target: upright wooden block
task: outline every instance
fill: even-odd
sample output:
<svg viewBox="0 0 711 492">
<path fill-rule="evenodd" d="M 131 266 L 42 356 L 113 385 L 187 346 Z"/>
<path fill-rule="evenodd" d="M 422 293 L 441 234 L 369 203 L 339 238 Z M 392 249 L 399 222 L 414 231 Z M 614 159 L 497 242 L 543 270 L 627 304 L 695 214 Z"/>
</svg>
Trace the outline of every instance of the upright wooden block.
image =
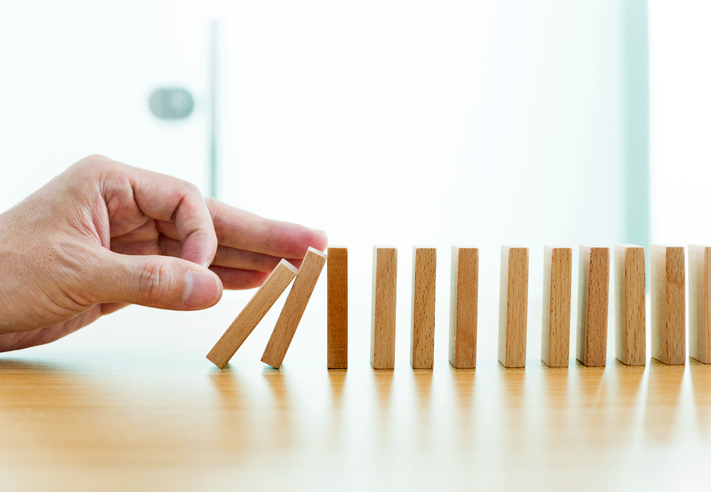
<svg viewBox="0 0 711 492">
<path fill-rule="evenodd" d="M 344 247 L 328 247 L 327 279 L 327 365 L 329 369 L 344 369 L 348 367 L 348 249 Z"/>
<path fill-rule="evenodd" d="M 661 245 L 652 245 L 650 249 L 651 257 L 651 267 L 652 337 L 652 357 L 666 364 L 684 364 L 686 359 L 685 352 L 685 273 L 684 248 L 680 247 Z"/>
<path fill-rule="evenodd" d="M 261 361 L 275 368 L 279 369 L 281 365 L 298 326 L 327 258 L 324 253 L 310 247 L 305 256 L 297 277 L 290 291 L 262 357 Z"/>
<path fill-rule="evenodd" d="M 298 269 L 285 260 L 283 258 L 226 331 L 207 355 L 209 360 L 222 369 L 227 363 L 291 282 L 297 275 Z"/>
<path fill-rule="evenodd" d="M 450 334 L 449 339 L 449 361 L 456 368 L 476 368 L 477 329 L 479 249 L 453 246 L 451 256 Z"/>
<path fill-rule="evenodd" d="M 615 320 L 616 342 L 616 357 L 623 363 L 629 365 L 646 365 L 646 320 L 645 291 L 645 247 L 632 245 L 615 245 L 614 250 L 615 276 Z"/>
<path fill-rule="evenodd" d="M 413 247 L 413 284 L 411 346 L 411 364 L 413 369 L 432 369 L 434 360 L 435 305 L 436 283 L 436 249 L 425 247 Z"/>
<path fill-rule="evenodd" d="M 711 246 L 689 245 L 689 306 L 690 310 L 689 317 L 689 356 L 705 364 L 711 363 Z"/>
<path fill-rule="evenodd" d="M 397 248 L 374 246 L 371 338 L 371 363 L 374 369 L 394 369 L 395 357 L 396 311 L 397 277 Z"/>
<path fill-rule="evenodd" d="M 606 366 L 608 309 L 609 299 L 609 280 L 610 252 L 608 247 L 593 247 L 580 245 L 578 313 L 577 336 L 577 359 L 586 366 Z"/>
<path fill-rule="evenodd" d="M 501 246 L 500 306 L 498 355 L 500 363 L 505 367 L 518 368 L 525 367 L 526 355 L 527 312 L 528 290 L 528 268 L 529 264 L 528 247 Z"/>
<path fill-rule="evenodd" d="M 542 325 L 542 362 L 551 367 L 568 367 L 569 361 L 572 273 L 572 248 L 545 246 L 544 251 L 544 271 Z"/>
</svg>

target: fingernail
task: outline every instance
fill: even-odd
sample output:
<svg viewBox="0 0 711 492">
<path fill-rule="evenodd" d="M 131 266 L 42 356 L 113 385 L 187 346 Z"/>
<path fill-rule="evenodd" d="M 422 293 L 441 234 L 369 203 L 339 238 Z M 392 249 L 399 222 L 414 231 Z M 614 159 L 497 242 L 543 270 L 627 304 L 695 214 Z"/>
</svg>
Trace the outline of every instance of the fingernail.
<svg viewBox="0 0 711 492">
<path fill-rule="evenodd" d="M 187 275 L 185 291 L 183 298 L 183 305 L 194 308 L 202 308 L 210 306 L 215 303 L 219 295 L 220 291 L 215 275 L 207 271 L 194 270 L 189 272 Z"/>
</svg>

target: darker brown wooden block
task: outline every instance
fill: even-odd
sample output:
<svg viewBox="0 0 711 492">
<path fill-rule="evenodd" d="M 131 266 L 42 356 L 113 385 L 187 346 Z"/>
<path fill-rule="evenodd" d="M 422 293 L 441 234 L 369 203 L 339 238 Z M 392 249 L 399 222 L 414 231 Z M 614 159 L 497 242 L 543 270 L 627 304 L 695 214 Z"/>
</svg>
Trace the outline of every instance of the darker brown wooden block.
<svg viewBox="0 0 711 492">
<path fill-rule="evenodd" d="M 646 322 L 645 289 L 645 251 L 643 247 L 632 245 L 615 245 L 614 249 L 615 275 L 615 320 L 616 342 L 616 357 L 623 363 L 629 365 L 646 365 Z"/>
<path fill-rule="evenodd" d="M 652 326 L 652 356 L 661 362 L 674 365 L 685 364 L 686 359 L 685 350 L 685 256 L 683 247 L 660 245 L 650 246 L 651 266 L 650 270 L 651 278 Z"/>
<path fill-rule="evenodd" d="M 607 331 L 609 292 L 609 278 L 610 252 L 608 247 L 593 247 L 580 245 L 580 254 L 578 313 L 577 346 L 577 359 L 586 366 L 605 366 L 606 362 L 607 342 Z"/>
<path fill-rule="evenodd" d="M 411 365 L 413 369 L 432 369 L 434 360 L 435 309 L 436 287 L 436 262 L 437 252 L 435 248 L 419 247 L 413 247 L 413 287 L 411 345 Z"/>
<path fill-rule="evenodd" d="M 569 361 L 572 273 L 572 248 L 545 246 L 544 251 L 543 318 L 542 331 L 542 362 L 551 367 L 568 367 Z"/>
<path fill-rule="evenodd" d="M 519 368 L 525 367 L 526 353 L 528 282 L 528 248 L 522 247 L 502 246 L 501 253 L 500 296 L 499 336 L 498 352 L 499 361 L 504 367 Z"/>
<path fill-rule="evenodd" d="M 348 249 L 344 247 L 328 247 L 327 277 L 327 365 L 329 369 L 344 369 L 348 367 Z"/>
<path fill-rule="evenodd" d="M 453 246 L 451 264 L 450 324 L 449 349 L 449 362 L 456 368 L 476 368 L 477 330 L 478 288 L 479 253 L 477 248 L 469 248 Z"/>
</svg>

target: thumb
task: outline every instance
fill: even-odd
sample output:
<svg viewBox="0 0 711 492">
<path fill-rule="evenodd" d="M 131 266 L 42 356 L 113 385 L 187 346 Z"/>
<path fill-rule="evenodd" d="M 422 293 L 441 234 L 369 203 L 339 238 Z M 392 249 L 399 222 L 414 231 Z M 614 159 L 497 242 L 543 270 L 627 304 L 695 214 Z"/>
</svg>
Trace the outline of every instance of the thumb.
<svg viewBox="0 0 711 492">
<path fill-rule="evenodd" d="M 223 287 L 219 277 L 209 269 L 183 259 L 164 256 L 139 256 L 118 254 L 108 251 L 103 256 L 97 278 L 95 295 L 100 303 L 113 302 L 131 303 L 156 308 L 176 310 L 190 310 L 207 308 L 217 303 L 221 298 Z"/>
</svg>

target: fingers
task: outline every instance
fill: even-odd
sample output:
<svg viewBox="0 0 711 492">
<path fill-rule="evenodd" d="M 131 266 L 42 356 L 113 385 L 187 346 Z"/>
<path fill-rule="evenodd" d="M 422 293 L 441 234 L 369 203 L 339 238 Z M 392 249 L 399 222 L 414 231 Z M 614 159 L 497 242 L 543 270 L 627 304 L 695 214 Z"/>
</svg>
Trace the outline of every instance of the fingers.
<svg viewBox="0 0 711 492">
<path fill-rule="evenodd" d="M 257 215 L 235 208 L 212 199 L 207 199 L 206 203 L 211 213 L 216 236 L 220 245 L 279 258 L 298 259 L 303 257 L 310 246 L 322 251 L 327 247 L 327 237 L 325 232 L 312 229 L 296 224 L 266 219 Z M 157 228 L 163 234 L 174 239 L 180 239 L 177 229 L 170 222 L 157 222 Z"/>
<path fill-rule="evenodd" d="M 87 279 L 91 286 L 96 303 L 129 303 L 171 310 L 190 310 L 207 308 L 217 303 L 222 296 L 222 283 L 216 274 L 206 268 L 182 259 L 165 256 L 137 256 L 117 254 L 106 250 L 102 250 L 92 279 Z"/>
<path fill-rule="evenodd" d="M 135 202 L 144 214 L 156 220 L 172 223 L 175 234 L 175 239 L 179 239 L 183 244 L 181 258 L 202 265 L 208 265 L 213 259 L 217 246 L 217 240 L 210 213 L 204 199 L 198 189 L 194 185 L 173 177 L 134 168 L 130 176 Z"/>
<path fill-rule="evenodd" d="M 260 272 L 271 272 L 278 264 L 281 259 L 276 257 L 237 249 L 224 246 L 218 246 L 217 251 L 211 265 L 244 270 L 252 270 Z M 181 250 L 183 246 L 180 241 L 161 235 L 158 242 L 159 246 L 155 252 L 142 254 L 163 254 L 176 257 L 180 257 Z"/>
</svg>

